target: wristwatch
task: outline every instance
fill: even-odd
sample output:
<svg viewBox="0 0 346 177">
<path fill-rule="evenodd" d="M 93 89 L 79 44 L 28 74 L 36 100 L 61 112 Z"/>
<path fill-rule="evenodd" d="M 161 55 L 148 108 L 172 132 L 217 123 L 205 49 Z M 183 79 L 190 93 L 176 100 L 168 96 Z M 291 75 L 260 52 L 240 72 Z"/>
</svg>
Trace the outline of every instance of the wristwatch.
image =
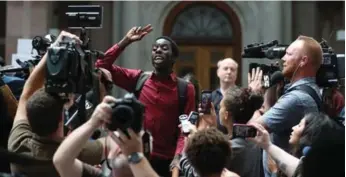
<svg viewBox="0 0 346 177">
<path fill-rule="evenodd" d="M 128 162 L 131 164 L 138 164 L 143 158 L 144 157 L 143 153 L 137 152 L 135 152 L 131 154 L 128 156 Z"/>
</svg>

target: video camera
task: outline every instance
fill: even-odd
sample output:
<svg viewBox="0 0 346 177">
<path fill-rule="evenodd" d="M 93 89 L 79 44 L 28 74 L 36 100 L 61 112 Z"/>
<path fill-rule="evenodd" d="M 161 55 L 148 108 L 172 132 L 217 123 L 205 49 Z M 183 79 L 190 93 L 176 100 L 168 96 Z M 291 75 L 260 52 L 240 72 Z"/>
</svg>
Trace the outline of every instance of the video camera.
<svg viewBox="0 0 346 177">
<path fill-rule="evenodd" d="M 285 52 L 286 46 L 282 45 L 279 45 L 277 39 L 266 44 L 262 43 L 256 43 L 248 45 L 244 48 L 244 51 L 242 55 L 243 58 L 264 58 L 273 59 L 278 58 L 278 56 L 282 55 L 282 52 L 286 53 Z M 259 67 L 263 72 L 263 86 L 264 88 L 268 88 L 272 85 L 271 80 L 272 75 L 277 71 L 280 71 L 280 67 L 276 64 L 267 65 L 263 64 L 254 63 L 250 63 L 249 66 L 249 72 L 251 73 L 252 69 L 255 69 Z"/>
<path fill-rule="evenodd" d="M 340 78 L 340 71 L 342 66 L 338 66 L 338 56 L 328 44 L 324 39 L 320 44 L 322 48 L 323 52 L 323 60 L 321 66 L 318 71 L 316 77 L 316 82 L 319 86 L 324 88 L 336 86 Z M 285 55 L 288 45 L 279 45 L 277 39 L 267 44 L 262 44 L 264 43 L 259 44 L 257 43 L 248 45 L 244 50 L 243 58 L 260 58 L 277 59 L 281 59 Z M 272 73 L 280 69 L 279 67 L 275 67 L 263 65 L 259 66 L 265 74 L 264 70 L 269 71 L 266 73 Z M 256 66 L 252 62 L 250 68 Z"/>
<path fill-rule="evenodd" d="M 39 36 L 35 36 L 32 40 L 32 50 L 36 50 L 38 55 L 32 56 L 33 58 L 29 60 L 25 61 L 19 60 L 21 59 L 16 59 L 16 61 L 19 66 L 7 65 L 0 68 L 0 74 L 9 74 L 13 76 L 21 78 L 26 79 L 29 77 L 31 69 L 38 64 L 41 59 L 46 52 L 48 47 L 53 43 L 55 42 L 56 38 L 54 35 L 48 34 L 44 37 Z"/>
<path fill-rule="evenodd" d="M 72 93 L 81 95 L 80 100 L 78 103 L 78 116 L 81 124 L 85 122 L 86 116 L 85 110 L 86 92 L 93 90 L 94 93 L 99 93 L 99 83 L 98 74 L 94 67 L 97 58 L 103 58 L 103 53 L 99 51 L 89 49 L 89 44 L 90 40 L 87 36 L 86 29 L 91 29 L 102 28 L 102 23 L 103 7 L 99 5 L 80 5 L 78 6 L 68 6 L 66 14 L 68 25 L 70 29 L 81 29 L 80 38 L 83 44 L 78 44 L 75 40 L 67 38 L 62 39 L 57 46 L 48 47 L 47 53 L 46 74 L 45 90 L 50 93 L 54 93 L 59 95 L 66 99 L 68 98 L 68 94 Z M 97 105 L 100 101 L 99 94 L 93 94 L 92 104 Z"/>
<path fill-rule="evenodd" d="M 86 35 L 86 28 L 102 28 L 102 23 L 95 23 L 95 21 L 102 22 L 102 7 L 97 5 L 86 6 L 82 5 L 83 6 L 68 6 L 68 10 L 66 13 L 69 23 L 77 23 L 75 24 L 68 24 L 70 28 L 81 28 L 80 38 L 83 42 L 82 46 L 72 39 L 63 39 L 63 41 L 59 43 L 59 46 L 48 47 L 47 73 L 46 91 L 56 93 L 76 93 L 81 94 L 91 89 L 96 82 L 93 82 L 94 64 L 97 58 L 102 57 L 102 52 L 90 50 L 88 45 L 90 40 Z M 84 26 L 78 26 L 79 25 L 86 25 Z M 97 26 L 92 26 L 96 24 Z"/>
</svg>

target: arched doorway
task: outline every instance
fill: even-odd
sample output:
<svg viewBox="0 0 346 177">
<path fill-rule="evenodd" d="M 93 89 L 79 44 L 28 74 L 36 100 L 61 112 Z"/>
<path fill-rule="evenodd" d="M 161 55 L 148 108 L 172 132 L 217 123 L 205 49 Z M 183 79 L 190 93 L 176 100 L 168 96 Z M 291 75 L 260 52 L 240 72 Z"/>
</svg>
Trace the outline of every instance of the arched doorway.
<svg viewBox="0 0 346 177">
<path fill-rule="evenodd" d="M 241 81 L 241 29 L 239 19 L 230 7 L 225 3 L 220 1 L 206 2 L 199 2 L 185 1 L 177 4 L 168 15 L 164 25 L 163 33 L 173 39 L 178 43 L 180 51 L 180 55 L 176 63 L 175 68 L 176 73 L 180 76 L 182 76 L 188 73 L 194 73 L 201 85 L 201 89 L 215 89 L 220 85 L 216 74 L 217 64 L 218 60 L 228 57 L 231 57 L 236 60 L 239 64 L 237 84 L 239 85 Z"/>
</svg>

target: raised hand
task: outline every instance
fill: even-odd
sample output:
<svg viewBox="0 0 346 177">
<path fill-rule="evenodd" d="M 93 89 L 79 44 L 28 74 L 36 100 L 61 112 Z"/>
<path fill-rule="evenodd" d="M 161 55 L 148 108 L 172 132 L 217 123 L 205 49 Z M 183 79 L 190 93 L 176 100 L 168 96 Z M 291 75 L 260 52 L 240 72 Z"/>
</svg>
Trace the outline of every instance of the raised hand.
<svg viewBox="0 0 346 177">
<path fill-rule="evenodd" d="M 126 38 L 131 42 L 137 41 L 140 40 L 154 29 L 152 28 L 151 24 L 149 24 L 147 25 L 146 26 L 142 28 L 141 26 L 138 27 L 136 26 L 130 29 L 126 35 Z"/>
<path fill-rule="evenodd" d="M 106 123 L 110 123 L 111 121 L 112 108 L 111 107 L 109 104 L 110 103 L 115 102 L 115 98 L 110 96 L 106 96 L 103 100 L 95 109 L 89 121 L 92 125 L 93 127 L 97 128 Z"/>
<path fill-rule="evenodd" d="M 262 149 L 266 150 L 271 144 L 271 143 L 268 131 L 261 125 L 256 123 L 253 123 L 249 125 L 253 125 L 257 130 L 257 134 L 256 137 L 252 138 L 246 138 L 251 141 L 252 141 L 262 148 Z"/>
<path fill-rule="evenodd" d="M 75 40 L 78 44 L 82 44 L 82 42 L 79 38 L 79 37 L 71 33 L 65 31 L 61 31 L 59 35 L 55 41 L 52 45 L 54 46 L 58 46 L 59 43 L 64 41 L 65 38 L 70 38 L 68 39 Z"/>
<path fill-rule="evenodd" d="M 199 113 L 199 118 L 201 119 L 209 125 L 207 126 L 215 126 L 213 127 L 217 126 L 217 121 L 215 108 L 213 103 L 211 103 L 211 107 L 210 114 L 206 114 L 202 113 L 202 109 L 200 104 L 198 109 Z"/>
<path fill-rule="evenodd" d="M 142 138 L 138 135 L 131 129 L 127 129 L 128 136 L 122 131 L 121 130 L 117 130 L 119 136 L 111 136 L 111 137 L 117 144 L 121 149 L 122 153 L 127 156 L 131 155 L 132 153 L 139 152 L 143 152 Z"/>
<path fill-rule="evenodd" d="M 257 93 L 261 93 L 262 91 L 262 80 L 263 72 L 258 66 L 256 70 L 253 68 L 252 70 L 252 74 L 248 73 L 248 88 L 252 89 L 250 90 Z"/>
</svg>

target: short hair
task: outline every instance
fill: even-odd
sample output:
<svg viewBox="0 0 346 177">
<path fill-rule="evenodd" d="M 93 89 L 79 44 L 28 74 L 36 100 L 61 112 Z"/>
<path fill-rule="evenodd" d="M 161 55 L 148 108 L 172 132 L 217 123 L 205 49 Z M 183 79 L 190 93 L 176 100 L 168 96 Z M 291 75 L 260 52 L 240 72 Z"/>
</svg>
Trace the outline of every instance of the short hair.
<svg viewBox="0 0 346 177">
<path fill-rule="evenodd" d="M 304 42 L 304 49 L 305 49 L 308 56 L 308 57 L 312 59 L 311 61 L 313 66 L 318 70 L 319 69 L 323 59 L 323 51 L 321 46 L 314 38 L 306 36 L 301 35 L 296 39 L 299 40 L 300 40 Z"/>
<path fill-rule="evenodd" d="M 262 106 L 263 102 L 263 98 L 261 95 L 252 93 L 247 89 L 245 88 L 241 89 L 236 86 L 232 86 L 232 87 L 228 89 L 225 93 L 223 98 L 223 102 L 226 108 L 226 110 L 230 112 L 232 116 L 233 122 L 238 123 L 247 123 L 251 118 L 254 112 Z"/>
<path fill-rule="evenodd" d="M 222 62 L 226 60 L 230 60 L 234 62 L 236 66 L 237 69 L 238 67 L 238 63 L 232 58 L 224 58 L 226 59 L 219 60 L 217 64 L 218 69 L 219 68 Z"/>
<path fill-rule="evenodd" d="M 174 41 L 174 40 L 167 36 L 161 36 L 157 38 L 156 38 L 155 42 L 156 41 L 160 39 L 164 39 L 170 42 L 172 50 L 172 56 L 175 58 L 179 56 L 179 50 L 178 46 Z"/>
<path fill-rule="evenodd" d="M 208 175 L 221 173 L 225 166 L 228 164 L 231 157 L 231 145 L 227 137 L 221 132 L 215 128 L 209 128 L 197 132 L 188 140 L 185 151 L 187 158 L 193 167 L 200 176 L 208 176 Z"/>
<path fill-rule="evenodd" d="M 62 115 L 63 107 L 65 102 L 62 98 L 57 95 L 48 93 L 42 88 L 34 93 L 28 100 L 26 106 L 27 117 L 33 133 L 34 133 L 40 136 L 47 136 L 55 132 L 58 128 L 59 124 L 62 120 Z"/>
</svg>

